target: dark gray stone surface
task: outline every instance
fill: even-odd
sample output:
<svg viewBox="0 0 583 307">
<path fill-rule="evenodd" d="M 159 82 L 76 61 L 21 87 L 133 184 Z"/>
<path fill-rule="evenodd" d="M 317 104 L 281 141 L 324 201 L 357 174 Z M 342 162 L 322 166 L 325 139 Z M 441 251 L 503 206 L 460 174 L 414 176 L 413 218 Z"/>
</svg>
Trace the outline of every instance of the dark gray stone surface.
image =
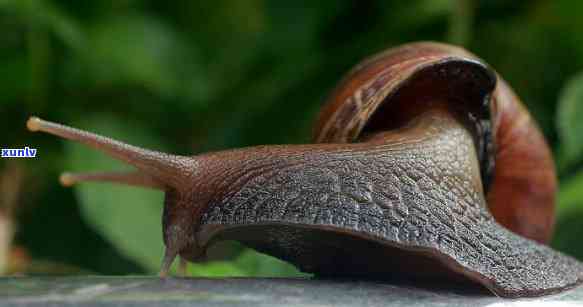
<svg viewBox="0 0 583 307">
<path fill-rule="evenodd" d="M 156 277 L 30 277 L 0 278 L 0 306 L 184 306 L 377 306 L 470 306 L 474 307 L 487 306 L 492 307 L 511 306 L 583 306 L 583 286 L 555 295 L 532 299 L 504 299 L 496 297 L 485 291 L 446 287 L 383 284 L 374 282 L 311 280 L 307 279 L 229 278 L 206 279 L 202 278 L 178 278 L 160 279 Z"/>
</svg>

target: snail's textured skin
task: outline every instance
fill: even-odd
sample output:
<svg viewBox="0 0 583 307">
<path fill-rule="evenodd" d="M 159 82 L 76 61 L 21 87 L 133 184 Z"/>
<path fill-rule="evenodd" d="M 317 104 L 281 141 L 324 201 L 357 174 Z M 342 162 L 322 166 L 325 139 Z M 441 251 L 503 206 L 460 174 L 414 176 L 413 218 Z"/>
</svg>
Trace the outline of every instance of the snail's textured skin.
<svg viewBox="0 0 583 307">
<path fill-rule="evenodd" d="M 396 139 L 393 144 L 364 147 L 355 144 L 333 151 L 291 154 L 275 168 L 272 164 L 261 171 L 261 165 L 282 156 L 259 153 L 252 168 L 256 175 L 246 179 L 244 184 L 210 203 L 201 223 L 200 243 L 206 248 L 209 238 L 236 239 L 256 248 L 292 262 L 305 271 L 328 275 L 355 275 L 379 278 L 381 273 L 402 271 L 391 257 L 376 259 L 368 253 L 382 253 L 382 246 L 392 246 L 429 255 L 450 269 L 484 285 L 499 295 L 509 297 L 547 294 L 576 285 L 583 279 L 583 267 L 576 260 L 512 233 L 496 223 L 488 211 L 481 190 L 475 190 L 477 162 L 471 137 L 465 128 L 452 121 L 446 123 L 441 119 L 440 124 L 424 131 L 415 139 L 402 140 L 406 145 Z M 362 250 L 348 243 L 350 237 L 379 242 L 377 247 Z M 341 233 L 347 245 L 342 248 L 342 238 L 327 243 L 322 232 Z M 240 173 L 229 173 L 228 185 L 249 173 L 244 167 Z M 413 272 L 424 268 L 412 266 L 404 269 Z M 310 237 L 322 240 L 309 245 Z"/>
</svg>

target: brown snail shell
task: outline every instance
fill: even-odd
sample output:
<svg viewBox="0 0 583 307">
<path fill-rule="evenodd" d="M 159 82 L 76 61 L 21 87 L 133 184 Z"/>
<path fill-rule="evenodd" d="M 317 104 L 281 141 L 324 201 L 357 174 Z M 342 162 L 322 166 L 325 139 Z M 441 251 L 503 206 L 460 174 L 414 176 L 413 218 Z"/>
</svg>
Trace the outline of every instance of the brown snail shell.
<svg viewBox="0 0 583 307">
<path fill-rule="evenodd" d="M 447 81 L 454 85 L 430 85 L 436 87 L 449 88 L 449 93 L 435 93 L 439 95 L 468 95 L 464 99 L 481 104 L 485 99 L 483 120 L 487 122 L 481 138 L 490 144 L 483 144 L 481 163 L 482 178 L 485 185 L 492 185 L 488 191 L 488 206 L 497 221 L 514 232 L 542 243 L 550 241 L 553 229 L 556 186 L 555 168 L 550 150 L 538 128 L 518 98 L 504 81 L 491 75 L 493 80 L 477 80 L 476 84 L 486 92 L 469 94 L 471 77 L 453 78 Z M 456 61 L 482 61 L 474 55 L 460 48 L 438 43 L 423 42 L 410 44 L 395 49 L 391 49 L 364 61 L 349 73 L 332 94 L 323 108 L 316 126 L 314 140 L 320 143 L 353 142 L 367 129 L 383 129 L 396 119 L 394 115 L 404 111 L 402 106 L 395 106 L 391 109 L 385 104 L 412 75 L 423 70 L 437 72 L 438 67 L 454 66 Z M 492 92 L 491 85 L 498 84 Z M 374 123 L 369 123 L 374 116 Z M 439 89 L 428 89 L 433 92 Z M 450 74 L 454 68 L 449 68 Z"/>
<path fill-rule="evenodd" d="M 498 295 L 509 297 L 544 295 L 572 287 L 583 281 L 583 266 L 577 261 L 533 240 L 544 242 L 551 236 L 556 181 L 550 151 L 528 114 L 506 84 L 481 61 L 462 49 L 437 43 L 417 43 L 390 50 L 363 62 L 344 79 L 323 108 L 315 130 L 316 144 L 263 146 L 211 153 L 192 157 L 176 156 L 138 148 L 86 132 L 33 118 L 28 123 L 29 129 L 45 131 L 92 146 L 137 167 L 136 173 L 67 174 L 64 182 L 99 180 L 158 188 L 166 192 L 163 222 L 166 253 L 162 273 L 166 273 L 175 257 L 195 261 L 216 241 L 237 240 L 260 251 L 291 262 L 304 271 L 326 276 L 345 276 L 382 279 L 396 275 L 467 279 L 483 285 Z M 532 164 L 544 170 L 532 170 Z"/>
</svg>

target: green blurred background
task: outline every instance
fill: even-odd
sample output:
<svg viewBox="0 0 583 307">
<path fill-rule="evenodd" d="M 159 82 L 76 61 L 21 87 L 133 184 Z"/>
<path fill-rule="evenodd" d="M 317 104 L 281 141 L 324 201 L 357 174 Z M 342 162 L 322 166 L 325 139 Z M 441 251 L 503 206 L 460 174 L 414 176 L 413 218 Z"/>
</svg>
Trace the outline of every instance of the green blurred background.
<svg viewBox="0 0 583 307">
<path fill-rule="evenodd" d="M 184 154 L 261 144 L 309 142 L 311 125 L 323 99 L 348 69 L 367 55 L 410 41 L 433 40 L 462 45 L 486 60 L 514 87 L 539 122 L 555 154 L 561 184 L 557 229 L 553 246 L 583 260 L 583 119 L 583 36 L 583 2 L 572 0 L 524 1 L 488 0 L 342 1 L 276 1 L 258 0 L 234 1 L 74 0 L 0 0 L 0 146 L 4 148 L 38 147 L 37 159 L 0 159 L 0 272 L 32 274 L 133 274 L 157 272 L 162 254 L 161 225 L 162 193 L 134 188 L 91 183 L 66 190 L 56 182 L 60 171 L 117 170 L 125 167 L 102 155 L 54 137 L 26 132 L 24 122 L 32 114 L 105 134 L 143 147 Z M 299 274 L 291 265 L 246 249 L 234 243 L 224 243 L 211 250 L 209 262 L 190 266 L 191 275 L 279 276 Z"/>
</svg>

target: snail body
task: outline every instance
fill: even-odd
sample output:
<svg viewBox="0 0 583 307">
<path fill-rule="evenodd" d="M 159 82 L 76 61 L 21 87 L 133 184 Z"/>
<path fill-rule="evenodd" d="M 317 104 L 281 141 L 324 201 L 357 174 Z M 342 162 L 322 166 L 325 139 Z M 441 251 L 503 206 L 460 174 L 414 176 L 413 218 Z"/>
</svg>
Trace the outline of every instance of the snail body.
<svg viewBox="0 0 583 307">
<path fill-rule="evenodd" d="M 435 43 L 414 43 L 385 52 L 366 60 L 347 75 L 325 103 L 314 130 L 314 144 L 262 146 L 216 152 L 190 157 L 172 155 L 139 148 L 87 132 L 34 118 L 29 119 L 28 127 L 84 143 L 136 167 L 137 172 L 66 174 L 60 178 L 66 185 L 81 181 L 109 181 L 164 190 L 163 236 L 166 250 L 161 272 L 164 276 L 176 257 L 190 261 L 200 260 L 209 246 L 220 240 L 236 240 L 255 249 L 291 262 L 303 271 L 325 276 L 346 276 L 381 279 L 394 275 L 440 278 L 460 278 L 481 284 L 500 296 L 512 297 L 544 295 L 572 287 L 583 281 L 583 266 L 574 259 L 537 242 L 547 242 L 552 233 L 556 180 L 551 154 L 540 132 L 512 90 L 489 68 L 473 55 L 459 48 Z"/>
</svg>

